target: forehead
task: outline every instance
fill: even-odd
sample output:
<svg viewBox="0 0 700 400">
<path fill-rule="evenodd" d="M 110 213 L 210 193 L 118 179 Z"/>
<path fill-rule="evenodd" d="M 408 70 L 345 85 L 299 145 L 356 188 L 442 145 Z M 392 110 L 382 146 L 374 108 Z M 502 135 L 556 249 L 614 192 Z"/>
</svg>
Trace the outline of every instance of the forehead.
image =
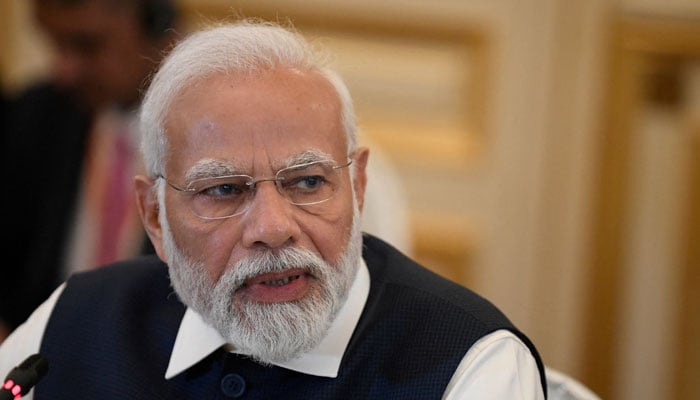
<svg viewBox="0 0 700 400">
<path fill-rule="evenodd" d="M 274 69 L 255 76 L 235 77 L 221 73 L 210 76 L 187 88 L 177 95 L 166 117 L 166 130 L 168 137 L 168 155 L 166 159 L 166 170 L 180 174 L 203 160 L 218 160 L 240 165 L 253 171 L 257 169 L 278 168 L 292 155 L 313 149 L 329 154 L 337 161 L 344 160 L 347 150 L 345 133 L 342 127 L 340 100 L 329 82 L 316 73 L 285 69 Z"/>
</svg>

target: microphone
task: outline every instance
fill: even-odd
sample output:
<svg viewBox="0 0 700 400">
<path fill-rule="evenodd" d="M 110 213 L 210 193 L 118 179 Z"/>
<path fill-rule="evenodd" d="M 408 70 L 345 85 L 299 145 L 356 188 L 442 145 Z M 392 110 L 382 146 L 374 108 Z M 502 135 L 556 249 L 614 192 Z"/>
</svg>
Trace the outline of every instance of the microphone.
<svg viewBox="0 0 700 400">
<path fill-rule="evenodd" d="M 18 400 L 30 391 L 48 371 L 48 362 L 47 358 L 39 354 L 33 354 L 16 367 L 11 370 L 0 388 L 0 400 Z"/>
</svg>

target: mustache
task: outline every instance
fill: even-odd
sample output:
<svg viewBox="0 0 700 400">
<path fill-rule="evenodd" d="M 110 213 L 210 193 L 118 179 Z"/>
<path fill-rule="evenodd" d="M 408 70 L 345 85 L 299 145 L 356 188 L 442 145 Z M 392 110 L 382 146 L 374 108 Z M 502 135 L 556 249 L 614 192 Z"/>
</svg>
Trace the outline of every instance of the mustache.
<svg viewBox="0 0 700 400">
<path fill-rule="evenodd" d="M 227 271 L 220 279 L 218 285 L 225 284 L 235 292 L 245 286 L 245 282 L 259 275 L 268 273 L 281 272 L 292 269 L 303 269 L 305 273 L 319 279 L 326 274 L 330 267 L 328 263 L 312 252 L 306 249 L 290 247 L 273 251 L 272 250 L 260 251 L 260 252 L 239 260 L 231 267 Z"/>
</svg>

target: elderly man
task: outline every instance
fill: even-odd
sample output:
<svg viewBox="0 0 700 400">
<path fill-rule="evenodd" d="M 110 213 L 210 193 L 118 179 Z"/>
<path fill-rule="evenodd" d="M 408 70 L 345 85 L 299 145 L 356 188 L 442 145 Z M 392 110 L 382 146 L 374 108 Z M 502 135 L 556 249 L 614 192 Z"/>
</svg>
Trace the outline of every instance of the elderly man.
<svg viewBox="0 0 700 400">
<path fill-rule="evenodd" d="M 48 358 L 49 372 L 35 388 L 35 398 L 137 398 L 152 399 L 255 398 L 498 399 L 535 399 L 544 398 L 544 371 L 535 347 L 495 307 L 481 297 L 422 268 L 379 239 L 359 232 L 359 219 L 363 205 L 369 149 L 358 146 L 352 101 L 341 79 L 321 63 L 299 35 L 276 25 L 245 21 L 192 34 L 172 51 L 151 83 L 141 108 L 142 149 L 148 176 L 135 177 L 140 216 L 159 257 L 145 257 L 73 276 L 0 348 L 0 374 L 36 351 Z"/>
</svg>

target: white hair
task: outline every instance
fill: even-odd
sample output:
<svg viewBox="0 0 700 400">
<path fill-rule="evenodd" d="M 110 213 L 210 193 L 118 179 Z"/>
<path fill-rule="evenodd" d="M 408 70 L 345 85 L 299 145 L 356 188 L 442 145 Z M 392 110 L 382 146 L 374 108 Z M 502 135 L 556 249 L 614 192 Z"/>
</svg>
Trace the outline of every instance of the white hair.
<svg viewBox="0 0 700 400">
<path fill-rule="evenodd" d="M 142 102 L 139 118 L 141 136 L 141 149 L 147 173 L 152 177 L 163 173 L 168 142 L 165 133 L 165 120 L 173 101 L 183 90 L 215 73 L 253 75 L 277 68 L 286 68 L 317 73 L 328 81 L 337 93 L 341 104 L 341 118 L 346 137 L 348 153 L 355 151 L 357 144 L 357 131 L 353 104 L 348 89 L 340 76 L 327 65 L 325 58 L 321 57 L 300 34 L 276 24 L 249 20 L 243 20 L 238 22 L 214 27 L 191 34 L 173 48 L 152 80 Z"/>
</svg>

